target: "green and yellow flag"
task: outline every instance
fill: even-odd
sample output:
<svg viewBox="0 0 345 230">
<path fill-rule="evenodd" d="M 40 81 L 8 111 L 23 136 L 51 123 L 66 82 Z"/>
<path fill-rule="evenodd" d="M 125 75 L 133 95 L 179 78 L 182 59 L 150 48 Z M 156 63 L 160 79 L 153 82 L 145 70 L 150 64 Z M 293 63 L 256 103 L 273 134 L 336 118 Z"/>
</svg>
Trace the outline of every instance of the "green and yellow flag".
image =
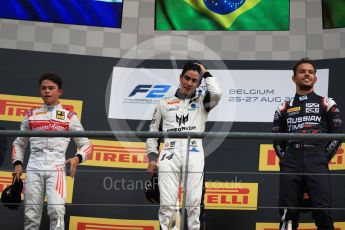
<svg viewBox="0 0 345 230">
<path fill-rule="evenodd" d="M 324 29 L 334 28 L 338 28 L 345 27 L 345 0 L 323 0 L 322 3 L 323 24 Z"/>
<path fill-rule="evenodd" d="M 155 24 L 156 30 L 257 30 L 267 30 L 271 31 L 276 30 L 289 30 L 289 0 L 156 0 L 156 11 Z"/>
</svg>

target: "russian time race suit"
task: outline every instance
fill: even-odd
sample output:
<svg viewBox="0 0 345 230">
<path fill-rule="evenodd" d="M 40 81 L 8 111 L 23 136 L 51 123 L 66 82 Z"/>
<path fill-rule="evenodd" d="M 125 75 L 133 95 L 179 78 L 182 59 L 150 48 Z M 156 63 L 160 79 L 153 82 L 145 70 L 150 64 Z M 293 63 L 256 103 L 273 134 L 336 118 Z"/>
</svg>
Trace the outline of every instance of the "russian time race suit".
<svg viewBox="0 0 345 230">
<path fill-rule="evenodd" d="M 221 90 L 219 85 L 215 78 L 207 71 L 203 77 L 207 89 L 206 94 L 202 95 L 193 94 L 189 97 L 181 95 L 178 90 L 174 96 L 166 98 L 160 100 L 154 111 L 153 118 L 150 127 L 150 131 L 159 131 L 160 123 L 162 126 L 162 130 L 166 132 L 203 132 L 205 129 L 205 125 L 209 111 L 217 105 L 221 97 Z M 167 230 L 169 222 L 174 213 L 178 196 L 180 183 L 184 183 L 182 173 L 185 169 L 186 156 L 187 152 L 187 139 L 178 139 L 164 138 L 164 147 L 158 155 L 159 140 L 156 138 L 147 138 L 147 149 L 148 157 L 150 161 L 156 160 L 159 155 L 159 177 L 160 203 L 159 218 L 162 230 Z M 199 214 L 200 216 L 200 205 L 202 193 L 204 161 L 204 153 L 201 139 L 190 139 L 189 158 L 186 203 L 188 219 L 188 230 L 198 230 L 200 227 Z"/>
<path fill-rule="evenodd" d="M 60 137 L 17 137 L 13 143 L 12 160 L 14 165 L 23 164 L 25 150 L 30 140 L 30 155 L 28 164 L 26 170 L 25 189 L 24 200 L 25 198 L 24 229 L 39 229 L 42 213 L 42 207 L 46 196 L 48 204 L 48 214 L 50 218 L 50 229 L 64 229 L 64 222 L 66 191 L 65 156 L 66 150 L 69 144 L 70 138 Z M 44 105 L 40 108 L 30 110 L 21 124 L 21 130 L 48 131 L 82 131 L 84 130 L 75 113 L 69 111 L 62 108 L 61 104 L 54 106 L 50 106 Z M 79 150 L 76 154 L 79 158 L 80 162 L 85 161 L 92 151 L 92 147 L 89 142 L 88 138 L 73 138 Z"/>
<path fill-rule="evenodd" d="M 300 199 L 303 195 L 304 189 L 307 189 L 313 208 L 327 208 L 321 209 L 313 210 L 312 215 L 319 230 L 328 230 L 333 229 L 333 222 L 330 211 L 326 209 L 331 207 L 331 189 L 328 163 L 336 153 L 342 141 L 334 140 L 327 141 L 313 140 L 294 140 L 282 141 L 278 140 L 273 142 L 274 148 L 280 160 L 280 182 L 279 207 L 300 207 Z M 312 92 L 302 96 L 296 94 L 294 98 L 281 104 L 275 112 L 272 132 L 305 133 L 342 133 L 342 121 L 339 109 L 333 99 L 320 96 Z M 293 229 L 297 229 L 298 225 L 299 213 L 297 209 L 280 209 L 281 217 L 281 229 L 287 229 L 287 222 L 292 219 L 293 225 Z"/>
</svg>

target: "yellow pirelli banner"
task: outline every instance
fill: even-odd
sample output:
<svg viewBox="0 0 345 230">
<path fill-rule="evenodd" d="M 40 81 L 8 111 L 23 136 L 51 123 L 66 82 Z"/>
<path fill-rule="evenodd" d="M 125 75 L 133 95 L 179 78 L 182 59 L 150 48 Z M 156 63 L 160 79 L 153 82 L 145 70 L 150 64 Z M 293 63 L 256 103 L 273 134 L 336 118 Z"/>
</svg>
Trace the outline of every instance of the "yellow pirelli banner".
<svg viewBox="0 0 345 230">
<path fill-rule="evenodd" d="M 91 140 L 93 148 L 93 152 L 87 161 L 82 165 L 95 166 L 105 167 L 120 168 L 130 168 L 143 169 L 147 168 L 148 161 L 146 155 L 146 142 L 128 142 L 118 141 L 96 140 Z"/>
<path fill-rule="evenodd" d="M 205 182 L 205 192 L 204 199 L 205 209 L 233 210 L 257 210 L 258 194 L 258 183 L 253 183 L 231 182 Z"/>
<path fill-rule="evenodd" d="M 21 122 L 24 118 L 27 113 L 27 111 L 33 108 L 37 108 L 42 106 L 43 102 L 41 97 L 34 97 L 24 96 L 12 95 L 0 94 L 0 120 L 6 121 L 10 121 Z M 61 99 L 60 101 L 63 107 L 68 110 L 77 113 L 79 119 L 81 119 L 82 111 L 82 106 L 83 102 L 79 100 L 75 100 Z"/>
<path fill-rule="evenodd" d="M 143 220 L 121 219 L 113 219 L 99 218 L 87 217 L 75 216 L 71 216 L 69 224 L 69 230 L 88 230 L 95 229 L 128 230 L 159 230 L 159 221 L 155 220 Z"/>
<path fill-rule="evenodd" d="M 2 171 L 0 171 L 0 195 L 6 187 L 12 184 L 12 172 Z M 74 184 L 74 180 L 70 176 L 66 176 L 66 203 L 72 203 L 73 194 Z M 23 181 L 24 186 L 25 188 L 25 174 L 24 172 L 21 178 Z M 22 195 L 22 199 L 24 198 L 23 193 L 24 195 L 24 188 L 23 190 Z"/>
<path fill-rule="evenodd" d="M 260 146 L 259 167 L 259 171 L 279 171 L 279 159 L 276 155 L 273 145 L 269 144 L 261 144 Z M 345 144 L 342 144 L 333 158 L 329 163 L 329 166 L 330 170 L 345 170 Z"/>
<path fill-rule="evenodd" d="M 256 230 L 279 230 L 279 223 L 256 223 Z M 317 230 L 317 228 L 314 223 L 299 223 L 299 225 L 298 230 Z M 345 230 L 345 222 L 334 222 L 334 224 L 335 230 Z"/>
</svg>

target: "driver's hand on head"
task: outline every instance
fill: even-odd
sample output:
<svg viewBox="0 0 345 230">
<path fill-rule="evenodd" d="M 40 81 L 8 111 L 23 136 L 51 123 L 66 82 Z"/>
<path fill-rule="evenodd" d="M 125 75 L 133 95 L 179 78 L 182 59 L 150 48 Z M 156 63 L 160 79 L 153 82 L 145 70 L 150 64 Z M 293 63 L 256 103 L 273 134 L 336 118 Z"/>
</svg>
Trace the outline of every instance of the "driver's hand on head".
<svg viewBox="0 0 345 230">
<path fill-rule="evenodd" d="M 199 65 L 201 70 L 200 75 L 202 78 L 204 74 L 204 73 L 208 71 L 204 65 L 199 63 L 193 63 Z"/>
</svg>

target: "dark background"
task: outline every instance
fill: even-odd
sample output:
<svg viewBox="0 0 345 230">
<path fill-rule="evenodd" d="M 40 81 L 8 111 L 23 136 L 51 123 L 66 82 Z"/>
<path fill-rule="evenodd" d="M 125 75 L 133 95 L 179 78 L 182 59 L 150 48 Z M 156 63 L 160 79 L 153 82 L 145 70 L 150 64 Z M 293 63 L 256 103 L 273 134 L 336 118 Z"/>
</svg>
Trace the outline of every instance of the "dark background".
<svg viewBox="0 0 345 230">
<path fill-rule="evenodd" d="M 0 94 L 31 96 L 39 96 L 38 77 L 45 72 L 54 72 L 63 77 L 64 85 L 63 99 L 83 100 L 82 120 L 85 130 L 111 130 L 107 117 L 106 106 L 106 89 L 113 68 L 120 60 L 116 58 L 111 58 L 25 51 L 0 49 Z M 272 141 L 246 140 L 226 140 L 215 152 L 206 158 L 205 181 L 230 181 L 236 179 L 244 182 L 259 183 L 258 200 L 258 207 L 257 211 L 206 210 L 206 229 L 255 229 L 255 222 L 279 222 L 279 216 L 276 207 L 278 203 L 278 175 L 261 172 L 261 174 L 251 174 L 246 172 L 258 173 L 259 159 L 259 144 L 270 144 Z M 65 228 L 69 227 L 69 216 L 82 216 L 119 219 L 138 219 L 157 220 L 158 207 L 147 202 L 141 189 L 132 191 L 126 190 L 105 189 L 103 184 L 106 177 L 116 180 L 122 179 L 139 181 L 148 179 L 147 173 L 143 170 L 106 168 L 86 166 L 79 166 L 76 178 L 74 182 L 73 204 L 66 204 Z M 329 96 L 335 98 L 341 111 L 345 111 L 345 95 L 344 91 L 345 81 L 343 73 L 345 63 L 345 59 L 316 60 L 318 68 L 330 68 L 329 87 Z M 224 61 L 228 69 L 283 69 L 292 70 L 293 61 Z M 23 229 L 23 206 L 17 211 L 12 211 L 0 205 L 0 229 Z M 344 176 L 332 176 L 333 202 L 335 208 L 345 208 L 344 185 Z M 252 132 L 270 132 L 272 123 L 233 123 L 231 131 Z M 166 68 L 172 68 L 170 61 L 148 60 L 129 60 L 125 62 L 127 67 Z M 0 142 L 0 154 L 4 159 L 0 171 L 11 171 L 12 167 L 10 163 L 11 147 L 14 138 L 8 137 L 4 142 Z M 129 130 L 136 131 L 140 121 L 110 120 L 111 123 L 116 122 L 122 128 L 121 123 L 129 125 Z M 11 130 L 18 130 L 21 123 L 17 122 L 0 121 L 0 127 Z M 333 211 L 334 221 L 339 222 L 345 221 L 345 214 L 343 210 Z M 41 229 L 49 229 L 49 219 L 44 208 Z M 218 61 L 203 61 L 209 69 L 216 68 Z M 309 213 L 302 215 L 301 222 L 312 222 Z M 75 149 L 72 143 L 68 151 L 68 155 L 73 155 Z M 143 131 L 148 130 L 148 121 L 139 129 Z M 179 68 L 185 61 L 177 61 Z M 333 173 L 344 174 L 344 171 L 334 171 Z M 207 127 L 211 127 L 214 123 L 208 122 Z M 295 87 L 292 83 L 288 87 Z"/>
</svg>

